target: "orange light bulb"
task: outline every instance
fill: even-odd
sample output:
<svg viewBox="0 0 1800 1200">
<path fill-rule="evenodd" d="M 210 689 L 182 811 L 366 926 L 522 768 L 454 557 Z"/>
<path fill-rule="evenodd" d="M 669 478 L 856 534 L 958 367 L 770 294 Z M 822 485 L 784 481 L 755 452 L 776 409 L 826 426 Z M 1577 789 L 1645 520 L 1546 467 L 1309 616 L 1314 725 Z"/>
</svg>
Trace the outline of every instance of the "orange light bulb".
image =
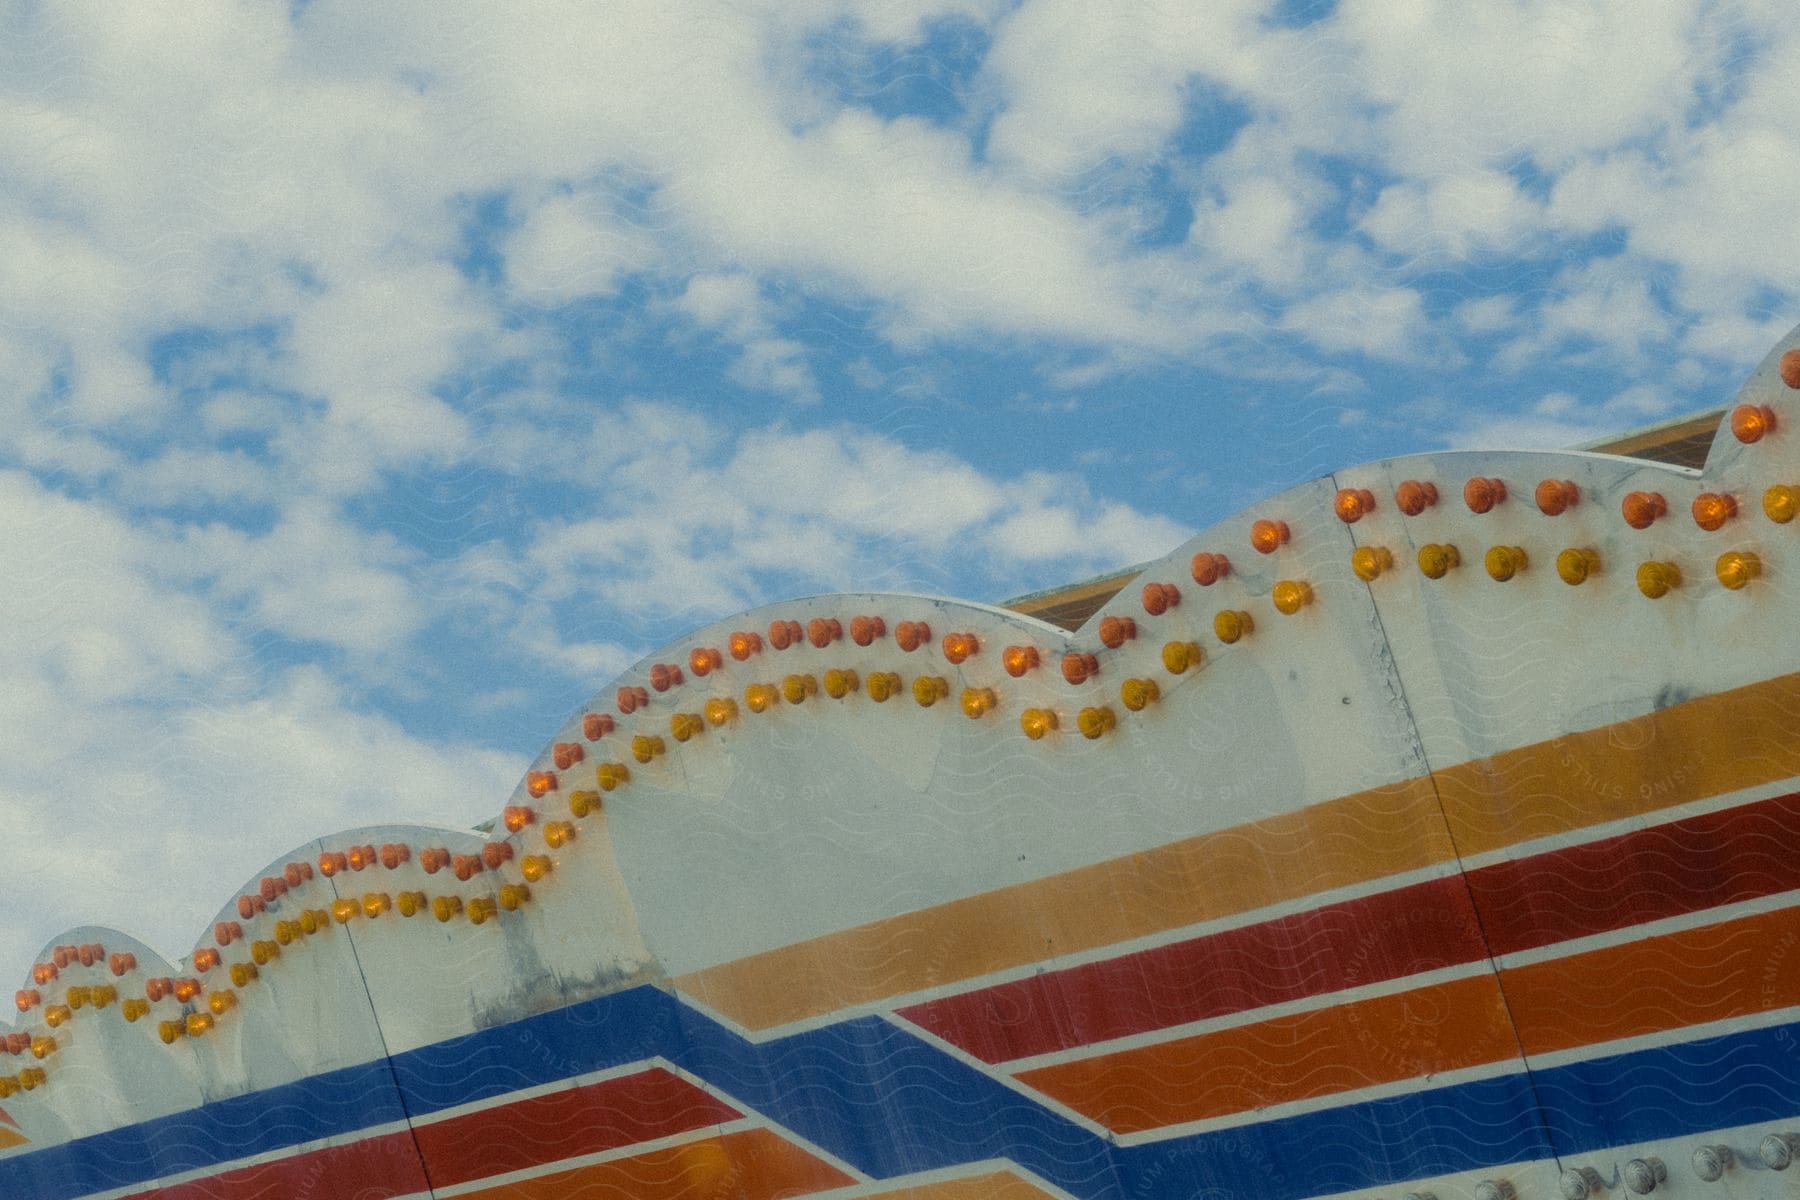
<svg viewBox="0 0 1800 1200">
<path fill-rule="evenodd" d="M 1647 529 L 1667 512 L 1666 500 L 1660 493 L 1639 491 L 1626 494 L 1621 503 L 1621 512 L 1627 524 L 1634 529 Z"/>
<path fill-rule="evenodd" d="M 1108 649 L 1117 649 L 1136 636 L 1137 631 L 1135 621 L 1130 617 L 1109 616 L 1102 619 L 1097 631 L 1100 640 Z"/>
<path fill-rule="evenodd" d="M 736 631 L 728 639 L 728 651 L 734 660 L 741 662 L 761 651 L 763 643 L 760 635 L 751 631 Z"/>
<path fill-rule="evenodd" d="M 1336 494 L 1333 507 L 1338 518 L 1346 524 L 1354 524 L 1375 508 L 1375 498 L 1373 492 L 1365 488 L 1342 488 Z"/>
<path fill-rule="evenodd" d="M 1194 555 L 1191 564 L 1191 574 L 1196 583 L 1203 587 L 1210 586 L 1230 574 L 1230 562 L 1224 555 L 1210 552 L 1199 552 Z"/>
<path fill-rule="evenodd" d="M 1776 428 L 1776 419 L 1773 410 L 1767 406 L 1753 405 L 1740 405 L 1733 409 L 1730 419 L 1731 432 L 1742 444 L 1755 444 Z"/>
<path fill-rule="evenodd" d="M 1258 552 L 1266 555 L 1271 554 L 1290 541 L 1291 533 L 1286 521 L 1267 519 L 1260 519 L 1252 524 L 1250 539 L 1251 546 Z"/>
<path fill-rule="evenodd" d="M 1535 493 L 1535 499 L 1540 511 L 1549 516 L 1557 516 L 1578 504 L 1580 496 L 1579 488 L 1570 480 L 1545 479 L 1538 484 Z"/>
<path fill-rule="evenodd" d="M 1180 604 L 1180 591 L 1174 584 L 1163 582 L 1146 583 L 1141 592 L 1142 605 L 1148 615 L 1159 616 Z"/>
<path fill-rule="evenodd" d="M 1438 492 L 1434 483 L 1411 480 L 1401 482 L 1396 491 L 1396 505 L 1406 516 L 1417 516 L 1438 502 Z"/>
<path fill-rule="evenodd" d="M 1071 651 L 1064 656 L 1061 666 L 1062 673 L 1066 681 L 1073 685 L 1080 685 L 1100 672 L 1097 656 L 1089 653 Z"/>
<path fill-rule="evenodd" d="M 1467 482 L 1464 489 L 1465 502 L 1470 511 L 1477 514 L 1484 514 L 1490 511 L 1498 504 L 1505 501 L 1507 494 L 1506 485 L 1501 479 L 1489 477 L 1474 477 Z"/>
<path fill-rule="evenodd" d="M 1697 525 L 1703 530 L 1710 532 L 1720 529 L 1737 514 L 1738 508 L 1735 497 L 1726 493 L 1703 492 L 1696 497 L 1692 505 L 1692 514 Z"/>
<path fill-rule="evenodd" d="M 1039 652 L 1035 646 L 1023 645 L 1010 645 L 1002 652 L 1002 664 L 1007 673 L 1016 678 L 1021 677 L 1039 666 L 1040 659 Z"/>
</svg>

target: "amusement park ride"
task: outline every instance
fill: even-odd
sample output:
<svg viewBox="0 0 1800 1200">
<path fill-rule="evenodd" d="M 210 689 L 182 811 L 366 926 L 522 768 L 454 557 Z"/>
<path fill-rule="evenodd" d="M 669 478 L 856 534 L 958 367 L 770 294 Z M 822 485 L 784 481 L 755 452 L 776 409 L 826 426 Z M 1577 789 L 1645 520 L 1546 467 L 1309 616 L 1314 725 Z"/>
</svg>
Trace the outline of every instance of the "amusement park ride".
<svg viewBox="0 0 1800 1200">
<path fill-rule="evenodd" d="M 489 833 L 386 825 L 328 835 L 285 854 L 228 901 L 189 956 L 170 962 L 121 932 L 83 927 L 56 939 L 17 989 L 17 1025 L 0 1029 L 0 1197 L 886 1197 L 892 1200 L 1413 1197 L 1441 1200 L 1773 1200 L 1795 1194 L 1800 1133 L 1800 642 L 1789 607 L 1800 564 L 1800 330 L 1757 367 L 1697 469 L 1591 452 L 1440 453 L 1353 467 L 1270 498 L 1151 563 L 1072 632 L 1016 611 L 926 596 L 851 594 L 781 603 L 699 629 L 629 670 L 556 731 Z"/>
</svg>

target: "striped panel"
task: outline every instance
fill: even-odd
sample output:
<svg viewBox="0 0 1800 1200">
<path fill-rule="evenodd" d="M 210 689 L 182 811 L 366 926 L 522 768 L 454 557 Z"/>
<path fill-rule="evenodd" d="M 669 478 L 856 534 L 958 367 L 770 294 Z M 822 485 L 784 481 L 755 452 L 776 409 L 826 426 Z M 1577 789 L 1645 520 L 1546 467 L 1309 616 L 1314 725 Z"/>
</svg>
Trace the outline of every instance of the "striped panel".
<svg viewBox="0 0 1800 1200">
<path fill-rule="evenodd" d="M 1492 975 L 1484 974 L 1410 992 L 1383 996 L 1193 1037 L 1023 1072 L 1023 1082 L 1118 1133 L 1127 1134 L 1499 1061 L 1518 1054 L 1498 985 Z"/>
<path fill-rule="evenodd" d="M 1694 700 L 1623 722 L 1538 743 L 1406 781 L 1057 875 L 877 921 L 678 977 L 677 988 L 747 1029 L 765 1030 L 878 1000 L 933 988 L 1442 863 L 1451 859 L 1643 814 L 1800 775 L 1800 745 L 1784 729 L 1800 706 L 1800 675 L 1789 675 Z"/>
<path fill-rule="evenodd" d="M 418 1126 L 414 1135 L 434 1186 L 442 1187 L 680 1134 L 738 1118 L 738 1111 L 662 1068 L 571 1089 L 566 1089 Z"/>
<path fill-rule="evenodd" d="M 1462 879 L 1450 876 L 1307 912 L 963 994 L 901 1010 L 901 1016 L 988 1063 L 1008 1061 L 1475 961 L 1487 953 Z"/>
<path fill-rule="evenodd" d="M 994 986 L 903 1009 L 899 1015 L 988 1063 L 1009 1061 L 1475 961 L 1486 955 L 1483 930 L 1495 953 L 1505 954 L 1800 888 L 1800 858 L 1785 849 L 1800 840 L 1800 794 L 1791 794 L 1573 847 L 1497 864 L 1458 876 L 1417 884 L 1278 919 Z M 1469 892 L 1481 907 L 1480 927 L 1469 905 Z"/>
<path fill-rule="evenodd" d="M 639 1200 L 700 1200 L 729 1197 L 733 1200 L 764 1200 L 805 1195 L 854 1183 L 854 1179 L 765 1128 L 705 1138 L 626 1158 L 616 1159 L 462 1194 L 470 1200 L 568 1200 L 616 1195 Z"/>
<path fill-rule="evenodd" d="M 975 977 L 1243 912 L 1327 890 L 1448 861 L 1452 851 L 1429 782 L 1415 779 L 1234 828 L 868 924 L 679 977 L 678 989 L 751 1031 L 767 1029 L 855 1005 Z"/>
</svg>

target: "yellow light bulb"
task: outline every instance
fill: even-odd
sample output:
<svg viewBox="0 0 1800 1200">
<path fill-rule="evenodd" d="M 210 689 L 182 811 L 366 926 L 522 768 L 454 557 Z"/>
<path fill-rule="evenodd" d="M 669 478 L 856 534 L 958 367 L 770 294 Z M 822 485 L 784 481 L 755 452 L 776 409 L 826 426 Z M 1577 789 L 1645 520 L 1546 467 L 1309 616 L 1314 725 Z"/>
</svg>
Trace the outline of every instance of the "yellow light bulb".
<svg viewBox="0 0 1800 1200">
<path fill-rule="evenodd" d="M 1489 549 L 1483 559 L 1487 571 L 1494 580 L 1501 582 L 1507 582 L 1527 567 L 1527 556 L 1522 548 L 1515 546 L 1496 546 Z"/>
<path fill-rule="evenodd" d="M 1636 582 L 1641 592 L 1648 598 L 1659 599 L 1665 596 L 1672 590 L 1680 586 L 1681 573 L 1674 563 L 1661 561 L 1651 561 L 1640 564 L 1636 573 Z"/>
<path fill-rule="evenodd" d="M 1721 555 L 1716 562 L 1716 574 L 1721 584 L 1729 590 L 1741 590 L 1760 574 L 1762 565 L 1758 555 L 1748 551 L 1730 551 Z"/>
<path fill-rule="evenodd" d="M 1556 568 L 1562 580 L 1572 586 L 1580 585 L 1599 570 L 1600 562 L 1598 554 L 1592 548 L 1571 548 L 1561 551 L 1556 560 Z"/>
<path fill-rule="evenodd" d="M 1372 546 L 1362 546 L 1353 551 L 1351 558 L 1352 568 L 1357 577 L 1365 582 L 1371 582 L 1393 566 L 1393 554 L 1386 547 Z"/>
<path fill-rule="evenodd" d="M 1128 710 L 1137 712 L 1156 702 L 1160 697 L 1160 688 L 1154 680 L 1142 678 L 1128 678 L 1121 683 L 1120 692 L 1121 701 Z"/>
<path fill-rule="evenodd" d="M 1059 723 L 1057 715 L 1053 710 L 1038 708 L 1029 708 L 1022 713 L 1020 721 L 1023 732 L 1032 740 L 1041 740 L 1047 733 L 1057 730 Z"/>
<path fill-rule="evenodd" d="M 1311 585 L 1303 581 L 1285 580 L 1275 583 L 1271 593 L 1271 598 L 1278 611 L 1285 615 L 1294 615 L 1313 601 L 1314 595 Z"/>
<path fill-rule="evenodd" d="M 1162 660 L 1165 667 L 1170 673 L 1179 675 L 1200 664 L 1203 656 L 1200 646 L 1194 642 L 1171 641 L 1165 644 L 1162 650 Z"/>
<path fill-rule="evenodd" d="M 1418 556 L 1419 569 L 1428 579 L 1441 579 L 1452 569 L 1460 565 L 1460 555 L 1455 545 L 1449 545 L 1432 543 L 1421 547 Z"/>
</svg>

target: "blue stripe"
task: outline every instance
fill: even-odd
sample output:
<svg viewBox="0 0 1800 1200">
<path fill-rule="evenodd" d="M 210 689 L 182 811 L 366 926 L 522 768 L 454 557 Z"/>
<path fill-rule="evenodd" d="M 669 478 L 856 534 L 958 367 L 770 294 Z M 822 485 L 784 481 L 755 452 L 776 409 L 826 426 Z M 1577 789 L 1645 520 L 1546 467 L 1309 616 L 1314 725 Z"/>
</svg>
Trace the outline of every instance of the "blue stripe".
<svg viewBox="0 0 1800 1200">
<path fill-rule="evenodd" d="M 0 1161 L 0 1195 L 63 1200 L 448 1108 L 655 1057 L 666 1059 L 878 1179 L 986 1159 L 1008 1159 L 1075 1195 L 1093 1200 L 1174 1200 L 1206 1187 L 1287 1200 L 1784 1118 L 1800 1113 L 1800 1024 L 1745 1032 L 1489 1080 L 1427 1090 L 1122 1150 L 891 1023 L 869 1016 L 767 1043 L 752 1044 L 658 988 L 641 987 L 350 1068 Z"/>
</svg>

